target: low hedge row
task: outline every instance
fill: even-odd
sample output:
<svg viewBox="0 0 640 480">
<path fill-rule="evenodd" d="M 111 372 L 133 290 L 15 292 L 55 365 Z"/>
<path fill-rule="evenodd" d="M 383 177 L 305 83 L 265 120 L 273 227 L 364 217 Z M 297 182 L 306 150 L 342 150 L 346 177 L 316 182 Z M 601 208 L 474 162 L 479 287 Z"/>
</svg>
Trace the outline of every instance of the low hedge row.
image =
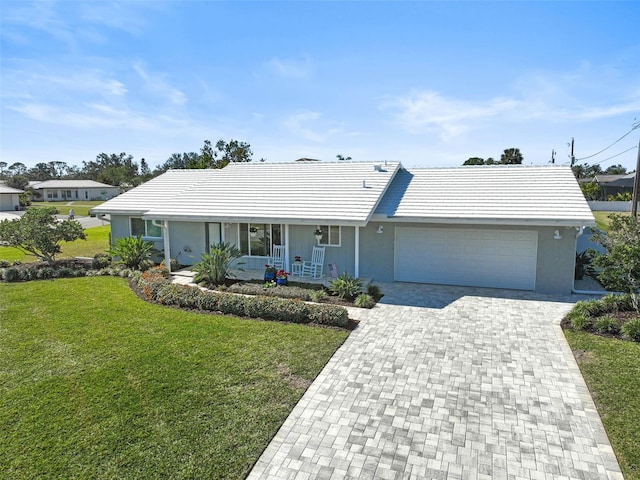
<svg viewBox="0 0 640 480">
<path fill-rule="evenodd" d="M 573 309 L 566 317 L 572 329 L 619 336 L 640 343 L 640 315 L 634 315 L 630 317 L 626 315 L 618 316 L 619 312 L 636 312 L 632 296 L 628 294 L 609 294 L 599 299 L 581 301 L 577 302 Z"/>
<path fill-rule="evenodd" d="M 241 295 L 225 292 L 205 291 L 195 287 L 173 284 L 160 269 L 154 268 L 141 274 L 138 280 L 138 287 L 141 293 L 148 299 L 162 304 L 217 312 L 239 316 L 269 320 L 287 321 L 295 323 L 313 323 L 341 327 L 346 327 L 349 321 L 347 310 L 343 307 L 332 305 L 310 304 L 300 300 L 285 299 L 260 295 Z"/>
</svg>

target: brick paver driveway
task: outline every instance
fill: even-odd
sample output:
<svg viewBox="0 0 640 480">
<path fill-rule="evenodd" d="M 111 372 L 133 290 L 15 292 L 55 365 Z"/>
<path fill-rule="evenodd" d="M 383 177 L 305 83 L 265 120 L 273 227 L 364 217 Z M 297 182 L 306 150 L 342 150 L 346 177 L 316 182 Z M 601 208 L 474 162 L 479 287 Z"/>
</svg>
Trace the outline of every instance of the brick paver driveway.
<svg viewBox="0 0 640 480">
<path fill-rule="evenodd" d="M 383 284 L 384 300 L 371 311 L 353 310 L 362 321 L 302 398 L 249 475 L 249 479 L 360 478 L 567 479 L 622 478 L 619 467 L 583 380 L 558 325 L 576 298 L 550 298 L 523 292 L 407 284 Z"/>
</svg>

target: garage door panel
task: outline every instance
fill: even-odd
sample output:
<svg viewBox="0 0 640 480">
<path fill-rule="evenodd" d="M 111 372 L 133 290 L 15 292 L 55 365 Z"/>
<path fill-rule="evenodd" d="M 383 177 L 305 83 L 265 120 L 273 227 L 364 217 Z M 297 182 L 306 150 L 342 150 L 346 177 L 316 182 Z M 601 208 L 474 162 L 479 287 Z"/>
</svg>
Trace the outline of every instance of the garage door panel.
<svg viewBox="0 0 640 480">
<path fill-rule="evenodd" d="M 532 231 L 396 227 L 395 267 L 395 280 L 400 281 L 493 287 L 531 290 L 535 289 L 536 264 L 537 260 L 537 232 Z"/>
</svg>

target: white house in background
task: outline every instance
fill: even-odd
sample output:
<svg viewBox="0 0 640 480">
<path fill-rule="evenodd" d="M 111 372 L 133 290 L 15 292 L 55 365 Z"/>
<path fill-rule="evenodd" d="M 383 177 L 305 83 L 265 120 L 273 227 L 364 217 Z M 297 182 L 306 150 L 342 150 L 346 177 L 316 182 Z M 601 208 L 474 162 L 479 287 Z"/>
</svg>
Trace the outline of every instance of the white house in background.
<svg viewBox="0 0 640 480">
<path fill-rule="evenodd" d="M 14 211 L 19 209 L 19 195 L 24 191 L 9 187 L 4 184 L 0 183 L 0 211 Z"/>
<path fill-rule="evenodd" d="M 140 234 L 164 251 L 165 259 L 176 258 L 183 264 L 196 263 L 211 244 L 227 240 L 242 250 L 245 269 L 263 269 L 275 245 L 284 245 L 287 269 L 296 255 L 310 260 L 313 245 L 325 246 L 325 264 L 336 264 L 338 271 L 386 282 L 397 281 L 520 289 L 548 293 L 570 293 L 573 287 L 576 240 L 583 226 L 596 223 L 569 166 L 467 166 L 455 168 L 405 168 L 398 162 L 372 163 L 344 162 L 296 162 L 292 163 L 233 163 L 220 170 L 172 170 L 91 210 L 94 215 L 110 214 L 112 239 Z M 313 234 L 317 228 L 323 232 L 318 241 Z"/>
<path fill-rule="evenodd" d="M 36 199 L 44 201 L 70 201 L 93 200 L 108 200 L 120 194 L 119 187 L 105 184 L 91 180 L 45 180 L 47 181 L 30 182 L 29 187 L 34 194 Z"/>
</svg>

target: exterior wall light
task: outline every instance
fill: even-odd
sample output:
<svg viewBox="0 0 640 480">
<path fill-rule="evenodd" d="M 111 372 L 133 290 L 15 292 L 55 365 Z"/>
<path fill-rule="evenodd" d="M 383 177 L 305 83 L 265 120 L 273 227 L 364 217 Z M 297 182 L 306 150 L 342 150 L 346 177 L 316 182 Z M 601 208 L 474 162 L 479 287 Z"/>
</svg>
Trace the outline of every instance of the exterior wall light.
<svg viewBox="0 0 640 480">
<path fill-rule="evenodd" d="M 383 226 L 381 225 L 379 225 L 377 229 L 377 233 L 380 234 L 382 234 L 384 230 L 383 231 Z"/>
<path fill-rule="evenodd" d="M 555 230 L 554 233 L 554 237 L 552 237 L 556 240 L 561 240 L 562 238 L 562 237 L 559 230 Z"/>
</svg>

